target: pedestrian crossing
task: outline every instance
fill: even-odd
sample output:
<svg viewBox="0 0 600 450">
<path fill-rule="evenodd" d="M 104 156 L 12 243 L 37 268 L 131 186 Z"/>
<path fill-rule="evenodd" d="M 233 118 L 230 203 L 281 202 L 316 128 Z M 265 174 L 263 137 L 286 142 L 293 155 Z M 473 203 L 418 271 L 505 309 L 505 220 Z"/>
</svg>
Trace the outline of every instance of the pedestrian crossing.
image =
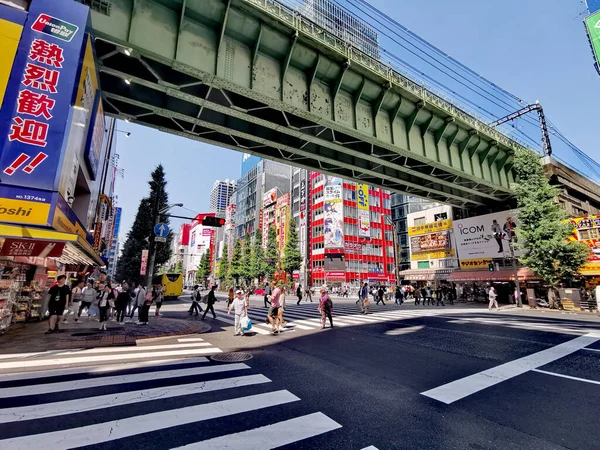
<svg viewBox="0 0 600 450">
<path fill-rule="evenodd" d="M 191 343 L 205 351 L 209 345 L 215 354 L 221 351 L 200 338 L 188 337 L 171 344 L 87 349 L 48 354 L 42 353 L 20 354 L 11 361 L 3 360 L 2 364 L 13 363 L 10 369 L 28 367 L 30 362 L 38 362 L 38 368 L 50 367 L 46 362 L 59 360 L 55 369 L 14 373 L 0 372 L 0 450 L 14 450 L 40 448 L 58 450 L 108 444 L 118 440 L 118 448 L 179 449 L 223 449 L 274 448 L 299 442 L 310 447 L 306 440 L 340 429 L 341 425 L 320 411 L 311 411 L 305 406 L 297 407 L 303 400 L 245 363 L 216 363 L 203 356 L 192 356 L 182 359 L 179 351 L 189 351 Z M 168 352 L 170 356 L 153 359 L 153 354 Z M 94 360 L 81 361 L 81 353 Z"/>
<path fill-rule="evenodd" d="M 417 310 L 402 310 L 392 304 L 388 306 L 382 306 L 372 305 L 369 314 L 362 314 L 359 305 L 346 303 L 335 304 L 333 310 L 333 321 L 335 327 L 347 327 L 409 319 L 420 317 L 437 316 L 449 314 L 456 314 L 473 313 L 472 309 L 461 308 L 451 309 L 436 308 Z M 287 332 L 295 330 L 307 331 L 321 329 L 321 314 L 317 310 L 317 302 L 286 306 L 284 310 L 284 319 L 288 325 L 282 330 Z M 271 334 L 271 325 L 266 323 L 267 308 L 257 307 L 250 307 L 247 313 L 253 324 L 252 331 L 262 335 Z M 216 319 L 228 325 L 234 326 L 234 317 L 218 314 Z"/>
</svg>

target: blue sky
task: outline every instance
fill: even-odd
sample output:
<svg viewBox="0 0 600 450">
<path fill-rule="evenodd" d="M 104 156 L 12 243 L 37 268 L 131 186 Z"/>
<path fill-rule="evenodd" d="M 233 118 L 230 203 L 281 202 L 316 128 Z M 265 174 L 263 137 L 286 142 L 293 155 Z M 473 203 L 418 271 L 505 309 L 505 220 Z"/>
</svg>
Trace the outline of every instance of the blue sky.
<svg viewBox="0 0 600 450">
<path fill-rule="evenodd" d="M 429 0 L 425 2 L 372 0 L 371 4 L 438 48 L 497 85 L 529 103 L 539 99 L 550 119 L 568 139 L 596 160 L 600 160 L 600 149 L 596 136 L 600 124 L 597 105 L 600 101 L 600 77 L 593 67 L 593 60 L 582 22 L 584 5 L 577 0 L 505 0 L 501 2 L 474 0 Z M 121 234 L 123 240 L 133 221 L 140 199 L 147 194 L 149 173 L 157 164 L 162 163 L 166 171 L 171 202 L 184 202 L 186 208 L 199 212 L 207 211 L 209 193 L 215 179 L 238 179 L 240 172 L 242 154 L 119 121 L 119 129 L 132 132 L 129 139 L 119 132 L 117 148 L 126 177 L 117 181 L 118 203 L 124 209 Z M 379 40 L 386 47 L 398 52 L 399 57 L 435 77 L 443 80 L 444 75 L 403 48 L 383 37 Z M 559 147 L 555 154 L 570 161 L 574 157 Z M 487 107 L 485 99 L 472 93 L 470 99 Z M 447 82 L 448 86 L 458 91 L 460 87 Z M 193 212 L 179 209 L 179 213 L 186 215 Z M 491 112 L 502 116 L 499 108 Z"/>
</svg>

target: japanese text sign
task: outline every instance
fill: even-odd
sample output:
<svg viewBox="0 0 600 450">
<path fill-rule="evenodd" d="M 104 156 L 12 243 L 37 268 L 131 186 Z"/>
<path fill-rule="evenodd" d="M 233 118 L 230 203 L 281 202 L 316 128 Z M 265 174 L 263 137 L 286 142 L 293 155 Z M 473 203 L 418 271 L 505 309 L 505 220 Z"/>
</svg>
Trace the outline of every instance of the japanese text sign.
<svg viewBox="0 0 600 450">
<path fill-rule="evenodd" d="M 0 156 L 0 178 L 3 183 L 55 191 L 60 173 L 60 166 L 62 162 L 62 151 L 66 142 L 66 132 L 79 68 L 89 11 L 88 7 L 69 0 L 55 0 L 48 2 L 38 0 L 32 2 L 14 63 L 0 115 L 0 135 L 2 152 Z"/>
</svg>

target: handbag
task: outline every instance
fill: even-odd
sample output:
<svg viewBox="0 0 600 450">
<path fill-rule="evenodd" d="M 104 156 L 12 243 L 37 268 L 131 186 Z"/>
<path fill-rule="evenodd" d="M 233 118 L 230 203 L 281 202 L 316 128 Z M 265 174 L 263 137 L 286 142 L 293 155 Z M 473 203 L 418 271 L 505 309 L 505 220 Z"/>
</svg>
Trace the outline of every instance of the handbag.
<svg viewBox="0 0 600 450">
<path fill-rule="evenodd" d="M 244 331 L 248 331 L 252 329 L 252 323 L 248 316 L 244 316 L 242 319 L 242 330 Z"/>
</svg>

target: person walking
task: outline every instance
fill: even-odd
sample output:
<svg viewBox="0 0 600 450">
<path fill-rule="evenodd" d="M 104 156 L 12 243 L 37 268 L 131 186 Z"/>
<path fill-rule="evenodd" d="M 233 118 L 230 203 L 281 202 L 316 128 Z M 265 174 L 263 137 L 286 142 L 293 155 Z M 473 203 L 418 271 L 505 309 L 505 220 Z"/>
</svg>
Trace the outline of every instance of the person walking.
<svg viewBox="0 0 600 450">
<path fill-rule="evenodd" d="M 117 323 L 122 324 L 125 316 L 125 314 L 130 297 L 129 292 L 129 285 L 124 282 L 121 292 L 119 292 L 115 301 L 116 315 L 116 319 Z"/>
<path fill-rule="evenodd" d="M 307 286 L 305 292 L 307 300 L 310 300 L 310 302 L 313 302 L 312 297 L 312 295 L 310 287 L 311 286 Z"/>
<path fill-rule="evenodd" d="M 332 311 L 333 305 L 332 301 L 328 295 L 327 296 L 326 290 L 322 288 L 320 291 L 321 295 L 318 311 L 321 313 L 321 321 L 322 325 L 321 329 L 325 328 L 326 320 L 328 317 L 330 324 L 330 328 L 333 328 Z"/>
<path fill-rule="evenodd" d="M 188 312 L 190 316 L 195 312 L 195 315 L 198 316 L 200 312 L 204 311 L 200 305 L 201 295 L 201 293 L 199 285 L 195 285 L 193 289 L 194 289 L 191 295 L 192 300 L 192 304 Z"/>
<path fill-rule="evenodd" d="M 102 331 L 107 331 L 106 326 L 106 322 L 108 319 L 108 312 L 110 305 L 111 300 L 114 300 L 114 294 L 112 288 L 107 284 L 102 292 L 98 299 L 98 300 L 100 327 L 99 329 Z"/>
<path fill-rule="evenodd" d="M 88 321 L 90 318 L 89 310 L 92 304 L 95 299 L 97 294 L 93 287 L 93 283 L 90 279 L 86 285 L 81 292 L 81 302 L 75 322 L 79 322 L 81 314 L 84 308 L 88 311 Z"/>
<path fill-rule="evenodd" d="M 129 317 L 130 321 L 132 321 L 135 311 L 139 309 L 138 314 L 138 319 L 137 323 L 140 324 L 142 323 L 141 318 L 141 308 L 144 304 L 146 295 L 146 290 L 140 282 L 138 286 L 134 300 L 134 304 Z"/>
<path fill-rule="evenodd" d="M 155 288 L 154 294 L 153 295 L 153 299 L 156 304 L 155 317 L 161 317 L 160 310 L 162 306 L 162 303 L 164 299 L 164 290 L 163 286 L 159 284 Z"/>
<path fill-rule="evenodd" d="M 384 290 L 382 286 L 381 285 L 378 287 L 377 294 L 377 300 L 376 304 L 378 305 L 380 301 L 385 307 L 384 298 Z"/>
<path fill-rule="evenodd" d="M 419 305 L 420 304 L 421 296 L 421 289 L 419 289 L 418 287 L 414 289 L 414 293 L 413 295 L 415 303 L 415 305 Z"/>
<path fill-rule="evenodd" d="M 280 287 L 276 287 L 272 294 L 269 298 L 271 305 L 268 312 L 268 320 L 271 325 L 272 329 L 272 335 L 280 332 L 281 321 L 280 312 L 281 305 L 280 303 L 282 292 Z"/>
<path fill-rule="evenodd" d="M 227 307 L 229 307 L 234 300 L 235 297 L 234 290 L 233 288 L 230 288 L 228 294 L 228 298 Z"/>
<path fill-rule="evenodd" d="M 143 292 L 142 296 L 138 297 L 138 299 L 141 299 L 141 304 L 138 304 L 139 309 L 138 318 L 138 324 L 147 325 L 149 320 L 149 311 L 152 303 L 154 299 L 154 287 L 152 292 L 148 292 L 142 287 Z M 138 293 L 139 296 L 139 290 Z"/>
<path fill-rule="evenodd" d="M 362 308 L 361 314 L 368 314 L 369 312 L 370 307 L 369 298 L 369 294 L 368 283 L 364 283 L 363 287 L 362 287 L 360 292 L 361 306 L 361 310 Z"/>
<path fill-rule="evenodd" d="M 213 285 L 207 297 L 207 305 L 203 315 L 201 319 L 204 320 L 209 309 L 212 313 L 214 319 L 216 319 L 216 314 L 214 310 L 214 304 L 216 300 L 216 298 L 214 292 L 216 288 L 216 285 Z"/>
<path fill-rule="evenodd" d="M 272 290 L 269 284 L 270 283 L 266 283 L 264 293 L 264 307 L 267 308 L 271 303 L 269 299 L 272 293 Z"/>
<path fill-rule="evenodd" d="M 491 310 L 494 305 L 497 310 L 499 309 L 497 301 L 497 295 L 496 290 L 494 286 L 490 286 L 488 295 L 489 301 L 488 311 L 489 310 Z"/>
<path fill-rule="evenodd" d="M 66 277 L 65 275 L 59 275 L 56 280 L 56 284 L 50 288 L 48 292 L 49 298 L 48 308 L 49 318 L 49 329 L 45 332 L 48 334 L 59 331 L 58 323 L 59 319 L 63 314 L 65 308 L 68 304 L 71 296 L 71 291 L 68 286 L 65 285 Z"/>
<path fill-rule="evenodd" d="M 232 308 L 234 311 L 235 320 L 234 323 L 234 336 L 244 335 L 241 325 L 242 318 L 247 315 L 247 306 L 245 301 L 243 297 L 243 293 L 240 289 L 236 291 L 236 296 L 228 307 L 228 311 L 227 315 L 230 315 Z"/>
<path fill-rule="evenodd" d="M 131 315 L 134 310 L 134 308 L 137 308 L 135 298 L 136 298 L 137 290 L 136 286 L 134 282 L 130 282 L 132 283 L 129 283 L 129 299 L 127 307 L 127 311 L 126 315 L 128 316 Z"/>
<path fill-rule="evenodd" d="M 80 309 L 82 300 L 82 293 L 84 286 L 84 281 L 79 279 L 71 290 L 72 298 L 72 306 L 70 312 L 72 312 L 75 317 L 75 322 L 78 322 L 78 313 Z M 63 323 L 68 323 L 66 315 L 63 319 Z"/>
<path fill-rule="evenodd" d="M 395 291 L 395 304 L 400 305 L 404 302 L 402 290 L 400 286 L 398 285 L 397 284 Z"/>
<path fill-rule="evenodd" d="M 440 301 L 443 307 L 444 305 L 445 307 L 444 298 L 445 294 L 446 296 L 446 290 L 441 287 L 439 287 L 436 291 L 436 296 L 437 302 L 436 306 L 440 306 Z"/>
<path fill-rule="evenodd" d="M 302 289 L 300 284 L 299 284 L 296 290 L 296 295 L 298 299 L 297 304 L 298 305 L 299 305 L 302 299 Z"/>
</svg>

